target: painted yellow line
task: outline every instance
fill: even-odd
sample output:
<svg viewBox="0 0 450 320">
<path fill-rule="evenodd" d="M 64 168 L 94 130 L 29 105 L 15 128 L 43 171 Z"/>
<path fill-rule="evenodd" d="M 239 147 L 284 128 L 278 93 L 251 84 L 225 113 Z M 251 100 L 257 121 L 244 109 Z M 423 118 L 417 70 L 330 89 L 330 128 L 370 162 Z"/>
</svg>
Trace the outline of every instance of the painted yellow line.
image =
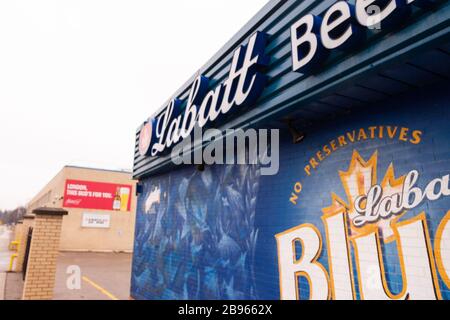
<svg viewBox="0 0 450 320">
<path fill-rule="evenodd" d="M 88 278 L 84 276 L 83 275 L 82 279 L 91 285 L 102 293 L 109 297 L 112 300 L 119 300 L 118 298 L 108 291 Z"/>
</svg>

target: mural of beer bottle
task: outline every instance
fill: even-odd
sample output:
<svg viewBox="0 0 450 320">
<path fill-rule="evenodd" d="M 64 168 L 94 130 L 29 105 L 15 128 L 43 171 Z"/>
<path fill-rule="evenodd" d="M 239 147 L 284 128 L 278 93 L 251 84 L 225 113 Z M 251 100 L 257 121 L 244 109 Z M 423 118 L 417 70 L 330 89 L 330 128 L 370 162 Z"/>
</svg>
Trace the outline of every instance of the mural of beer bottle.
<svg viewBox="0 0 450 320">
<path fill-rule="evenodd" d="M 117 188 L 115 194 L 113 204 L 113 210 L 118 211 L 121 209 L 121 201 L 120 192 L 120 188 Z"/>
</svg>

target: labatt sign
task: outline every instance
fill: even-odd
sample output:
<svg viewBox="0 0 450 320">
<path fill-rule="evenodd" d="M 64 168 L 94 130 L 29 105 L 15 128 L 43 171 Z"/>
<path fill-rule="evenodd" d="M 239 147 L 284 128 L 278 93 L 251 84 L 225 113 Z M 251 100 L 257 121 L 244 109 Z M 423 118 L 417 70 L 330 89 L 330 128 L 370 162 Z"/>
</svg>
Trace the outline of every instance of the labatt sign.
<svg viewBox="0 0 450 320">
<path fill-rule="evenodd" d="M 268 64 L 268 59 L 264 52 L 267 36 L 257 31 L 249 40 L 248 45 L 240 47 L 234 52 L 228 77 L 224 82 L 213 89 L 209 91 L 209 79 L 201 75 L 197 77 L 192 86 L 185 107 L 184 102 L 174 98 L 164 110 L 157 120 L 153 119 L 146 123 L 141 130 L 139 145 L 139 151 L 142 156 L 156 156 L 191 135 L 196 125 L 201 128 L 216 120 L 222 115 L 228 114 L 237 108 L 246 106 L 253 103 L 262 93 L 267 77 L 259 71 Z"/>
<path fill-rule="evenodd" d="M 262 94 L 267 80 L 263 69 L 269 65 L 269 58 L 265 54 L 265 47 L 268 36 L 261 32 L 257 32 L 249 38 L 247 45 L 241 46 L 233 53 L 228 78 L 222 83 L 211 89 L 210 80 L 203 75 L 198 76 L 192 84 L 187 102 L 176 98 L 172 100 L 157 117 L 151 118 L 143 124 L 140 132 L 139 143 L 139 154 L 144 157 L 159 155 L 192 134 L 195 127 L 203 128 L 212 123 L 221 119 L 221 115 L 227 115 L 244 107 L 253 104 Z M 292 70 L 296 72 L 310 73 L 318 67 L 327 57 L 329 52 L 333 50 L 350 50 L 364 41 L 367 29 L 386 28 L 397 24 L 410 14 L 412 5 L 424 8 L 429 7 L 439 2 L 435 0 L 356 0 L 354 5 L 346 1 L 338 1 L 325 12 L 322 17 L 309 14 L 302 17 L 291 26 Z"/>
<path fill-rule="evenodd" d="M 291 39 L 292 49 L 293 71 L 308 72 L 316 67 L 326 59 L 330 50 L 336 49 L 345 51 L 351 50 L 365 39 L 366 33 L 364 29 L 386 29 L 404 20 L 412 12 L 411 7 L 413 5 L 423 8 L 428 8 L 440 2 L 440 0 L 356 0 L 354 5 L 346 1 L 339 1 L 332 5 L 321 17 L 310 14 L 304 16 L 295 23 L 291 28 Z"/>
<path fill-rule="evenodd" d="M 415 213 L 414 209 L 426 202 L 432 202 L 450 196 L 449 174 L 427 181 L 423 181 L 418 170 L 413 170 L 400 177 L 395 177 L 394 164 L 390 165 L 385 174 L 380 180 L 377 173 L 378 151 L 366 162 L 358 152 L 354 151 L 348 170 L 338 173 L 348 199 L 342 199 L 333 193 L 331 197 L 331 206 L 322 209 L 322 219 L 325 235 L 321 234 L 317 226 L 310 224 L 303 224 L 276 236 L 278 252 L 281 299 L 297 299 L 304 297 L 298 285 L 300 277 L 307 280 L 311 299 L 353 299 L 357 298 L 356 280 L 358 285 L 359 298 L 365 299 L 441 299 L 438 277 L 439 273 L 446 284 L 450 287 L 450 210 L 439 223 L 434 239 L 433 248 L 425 212 Z M 400 268 L 402 291 L 395 294 L 389 289 L 382 246 L 388 244 L 396 246 L 396 253 Z M 324 254 L 325 248 L 328 261 L 328 270 L 317 260 Z M 405 219 L 405 215 L 411 212 L 416 215 L 411 218 Z"/>
</svg>

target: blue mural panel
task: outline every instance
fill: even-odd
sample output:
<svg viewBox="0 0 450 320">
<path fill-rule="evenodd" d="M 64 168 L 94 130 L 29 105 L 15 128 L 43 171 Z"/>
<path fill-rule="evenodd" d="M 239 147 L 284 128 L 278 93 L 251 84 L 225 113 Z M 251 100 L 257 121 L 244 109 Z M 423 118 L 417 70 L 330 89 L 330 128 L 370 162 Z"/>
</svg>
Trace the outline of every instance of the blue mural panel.
<svg viewBox="0 0 450 320">
<path fill-rule="evenodd" d="M 133 297 L 143 299 L 233 299 L 256 298 L 254 266 L 254 253 L 258 236 L 255 226 L 255 209 L 260 177 L 260 169 L 256 166 L 219 166 L 206 168 L 202 173 L 191 167 L 147 180 L 144 184 L 144 192 L 139 196 L 132 278 L 132 289 Z"/>
<path fill-rule="evenodd" d="M 448 275 L 449 271 L 449 215 L 450 206 L 448 178 L 450 171 L 450 128 L 449 123 L 450 115 L 448 85 L 438 88 L 405 96 L 350 115 L 344 119 L 325 122 L 309 131 L 307 139 L 301 145 L 293 145 L 287 140 L 281 146 L 280 173 L 275 177 L 262 177 L 257 209 L 256 227 L 260 233 L 256 254 L 257 287 L 260 299 L 294 298 L 309 299 L 311 291 L 319 292 L 323 288 L 323 298 L 383 299 L 450 298 Z M 433 193 L 437 196 L 431 200 L 426 197 L 411 209 L 406 209 L 386 217 L 381 217 L 360 228 L 354 226 L 353 221 L 356 216 L 353 208 L 356 196 L 366 195 L 371 188 L 379 184 L 383 189 L 382 199 L 403 194 L 406 176 L 413 171 L 419 173 L 415 186 L 424 193 L 429 185 L 434 181 Z M 307 273 L 285 274 L 288 285 L 298 281 L 295 297 L 282 289 L 282 268 L 288 269 L 286 265 L 300 263 L 305 250 L 313 246 L 308 241 L 296 242 L 294 253 L 297 259 L 283 259 L 281 251 L 286 250 L 291 254 L 290 247 L 280 245 L 279 238 L 294 230 L 292 239 L 303 225 L 309 231 L 315 228 L 321 243 L 321 249 L 317 251 L 317 266 L 323 267 L 327 285 L 321 285 L 319 280 L 309 279 Z M 326 230 L 325 220 L 340 213 L 345 222 L 346 245 L 335 245 L 340 239 L 335 236 L 330 240 L 331 230 Z M 370 237 L 379 239 L 379 256 L 369 256 L 373 253 L 368 247 Z M 412 230 L 414 225 L 424 233 L 406 234 L 408 227 Z M 348 275 L 340 273 L 343 263 L 349 267 Z M 334 270 L 330 266 L 330 254 L 336 258 Z M 356 257 L 357 246 L 366 252 Z M 401 242 L 399 230 L 404 232 Z M 410 274 L 407 286 L 405 276 Z M 411 194 L 410 203 L 415 198 Z M 334 244 L 334 251 L 329 247 Z"/>
<path fill-rule="evenodd" d="M 275 176 L 261 176 L 258 166 L 213 166 L 200 173 L 193 168 L 185 168 L 143 181 L 145 191 L 139 196 L 132 281 L 132 296 L 137 299 L 345 299 L 407 299 L 450 298 L 450 206 L 448 178 L 450 171 L 450 114 L 448 85 L 407 95 L 341 118 L 322 123 L 310 129 L 303 143 L 294 146 L 289 139 L 281 141 L 280 173 Z"/>
</svg>

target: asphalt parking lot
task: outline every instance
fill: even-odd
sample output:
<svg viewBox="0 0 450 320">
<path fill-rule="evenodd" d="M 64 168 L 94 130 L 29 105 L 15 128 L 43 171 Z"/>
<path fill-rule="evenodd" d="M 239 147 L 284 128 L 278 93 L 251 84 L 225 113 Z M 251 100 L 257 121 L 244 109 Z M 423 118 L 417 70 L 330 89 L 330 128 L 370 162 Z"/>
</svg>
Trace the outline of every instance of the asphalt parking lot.
<svg viewBox="0 0 450 320">
<path fill-rule="evenodd" d="M 127 253 L 87 253 L 61 252 L 58 259 L 54 295 L 54 300 L 129 300 L 131 269 L 131 261 L 132 255 Z"/>
</svg>

